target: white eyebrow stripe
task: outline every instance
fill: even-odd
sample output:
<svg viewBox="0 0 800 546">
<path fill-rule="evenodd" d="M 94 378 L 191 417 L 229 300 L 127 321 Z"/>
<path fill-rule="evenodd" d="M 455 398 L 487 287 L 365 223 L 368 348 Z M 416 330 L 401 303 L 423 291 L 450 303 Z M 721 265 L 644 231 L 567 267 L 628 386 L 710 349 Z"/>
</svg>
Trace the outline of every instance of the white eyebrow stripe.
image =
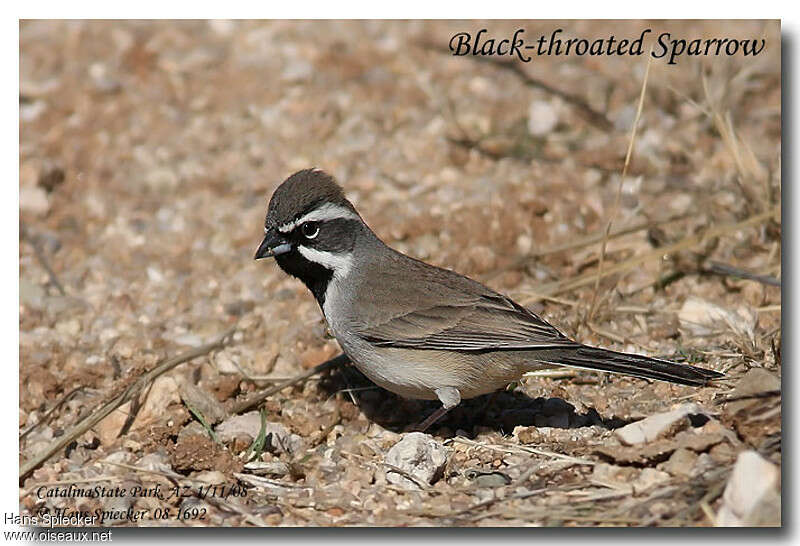
<svg viewBox="0 0 800 546">
<path fill-rule="evenodd" d="M 340 205 L 327 203 L 295 220 L 282 225 L 278 227 L 278 231 L 282 233 L 288 233 L 303 223 L 311 221 L 326 221 L 338 219 L 348 219 L 360 221 L 360 217 L 350 209 Z"/>
<path fill-rule="evenodd" d="M 316 263 L 332 271 L 335 278 L 340 279 L 346 277 L 353 265 L 353 258 L 352 253 L 333 253 L 310 248 L 299 244 L 296 248 L 301 255 L 311 262 Z"/>
</svg>

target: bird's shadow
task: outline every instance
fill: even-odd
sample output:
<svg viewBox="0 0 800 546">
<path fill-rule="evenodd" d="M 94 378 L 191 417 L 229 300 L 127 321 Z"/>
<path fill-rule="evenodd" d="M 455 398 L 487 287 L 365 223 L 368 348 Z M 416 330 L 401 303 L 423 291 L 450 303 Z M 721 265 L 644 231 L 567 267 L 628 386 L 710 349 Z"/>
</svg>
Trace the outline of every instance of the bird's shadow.
<svg viewBox="0 0 800 546">
<path fill-rule="evenodd" d="M 579 414 L 573 405 L 560 398 L 532 398 L 522 392 L 505 390 L 463 401 L 430 427 L 427 432 L 444 437 L 452 437 L 458 433 L 472 436 L 480 429 L 486 428 L 507 434 L 511 433 L 516 426 L 536 426 L 569 429 L 595 425 L 610 429 L 618 428 L 631 422 L 617 417 L 603 418 L 593 407 Z M 331 396 L 339 393 L 352 398 L 368 419 L 393 432 L 408 431 L 441 406 L 439 401 L 415 400 L 405 399 L 374 384 L 353 366 L 338 366 L 321 378 L 320 387 L 323 392 Z"/>
</svg>

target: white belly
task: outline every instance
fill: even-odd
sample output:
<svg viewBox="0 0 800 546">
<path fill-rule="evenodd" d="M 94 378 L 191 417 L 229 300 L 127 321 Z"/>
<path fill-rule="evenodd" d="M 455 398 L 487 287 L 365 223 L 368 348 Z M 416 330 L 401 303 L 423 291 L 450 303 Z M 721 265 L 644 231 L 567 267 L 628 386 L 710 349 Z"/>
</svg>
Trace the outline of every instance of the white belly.
<svg viewBox="0 0 800 546">
<path fill-rule="evenodd" d="M 451 386 L 459 390 L 461 397 L 467 399 L 494 391 L 519 378 L 523 370 L 506 355 L 496 354 L 474 354 L 435 350 L 420 350 L 374 346 L 351 332 L 351 322 L 330 311 L 347 309 L 348 305 L 337 279 L 333 278 L 326 292 L 323 312 L 330 328 L 342 348 L 357 368 L 376 384 L 401 396 L 419 399 L 436 399 L 435 389 Z"/>
</svg>

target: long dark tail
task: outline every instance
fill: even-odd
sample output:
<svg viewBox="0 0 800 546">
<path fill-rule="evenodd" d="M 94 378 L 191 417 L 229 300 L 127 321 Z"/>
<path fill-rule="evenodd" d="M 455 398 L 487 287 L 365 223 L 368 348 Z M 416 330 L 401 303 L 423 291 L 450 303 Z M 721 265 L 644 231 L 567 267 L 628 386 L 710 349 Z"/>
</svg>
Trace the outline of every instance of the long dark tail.
<svg viewBox="0 0 800 546">
<path fill-rule="evenodd" d="M 689 365 L 678 364 L 668 361 L 635 354 L 624 353 L 581 345 L 575 349 L 561 351 L 556 358 L 550 360 L 555 363 L 567 366 L 622 374 L 640 378 L 655 379 L 685 385 L 702 386 L 713 380 L 725 376 L 721 373 Z"/>
</svg>

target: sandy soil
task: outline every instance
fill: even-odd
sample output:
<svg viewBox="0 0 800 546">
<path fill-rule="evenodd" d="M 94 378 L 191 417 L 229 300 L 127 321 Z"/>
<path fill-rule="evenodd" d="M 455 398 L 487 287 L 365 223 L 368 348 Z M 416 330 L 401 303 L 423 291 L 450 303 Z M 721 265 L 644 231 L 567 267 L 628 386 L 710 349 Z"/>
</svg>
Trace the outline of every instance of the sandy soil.
<svg viewBox="0 0 800 546">
<path fill-rule="evenodd" d="M 777 23 L 513 22 L 39 22 L 20 25 L 20 462 L 30 461 L 157 364 L 234 329 L 223 346 L 173 368 L 19 481 L 22 511 L 145 511 L 146 517 L 108 519 L 104 525 L 710 525 L 718 521 L 734 462 L 747 449 L 780 467 L 781 315 L 781 220 L 781 105 L 780 30 Z M 270 262 L 253 262 L 269 194 L 287 175 L 313 165 L 334 173 L 371 227 L 389 244 L 413 256 L 472 276 L 526 304 L 566 333 L 586 343 L 686 361 L 727 373 L 725 382 L 699 389 L 578 371 L 527 378 L 496 396 L 467 401 L 428 432 L 448 453 L 445 466 L 431 482 L 409 489 L 387 479 L 386 453 L 435 405 L 401 399 L 372 385 L 352 367 L 334 370 L 268 397 L 263 415 L 231 416 L 235 403 L 282 378 L 292 377 L 339 353 L 309 292 Z M 765 37 L 768 45 L 758 57 L 683 58 L 676 66 L 653 60 L 626 179 L 621 178 L 648 59 L 644 57 L 542 57 L 517 68 L 449 54 L 446 43 L 455 32 L 485 27 L 500 36 L 523 26 L 534 36 L 561 26 L 572 36 L 636 36 L 646 27 L 688 37 Z M 618 428 L 693 401 L 706 416 L 681 419 L 647 446 L 625 446 Z M 165 495 L 80 498 L 39 497 L 58 484 L 161 487 Z M 608 244 L 600 284 L 595 286 L 603 232 L 613 218 Z M 775 510 L 755 522 L 775 525 Z M 250 449 L 261 432 L 261 449 Z"/>
</svg>

